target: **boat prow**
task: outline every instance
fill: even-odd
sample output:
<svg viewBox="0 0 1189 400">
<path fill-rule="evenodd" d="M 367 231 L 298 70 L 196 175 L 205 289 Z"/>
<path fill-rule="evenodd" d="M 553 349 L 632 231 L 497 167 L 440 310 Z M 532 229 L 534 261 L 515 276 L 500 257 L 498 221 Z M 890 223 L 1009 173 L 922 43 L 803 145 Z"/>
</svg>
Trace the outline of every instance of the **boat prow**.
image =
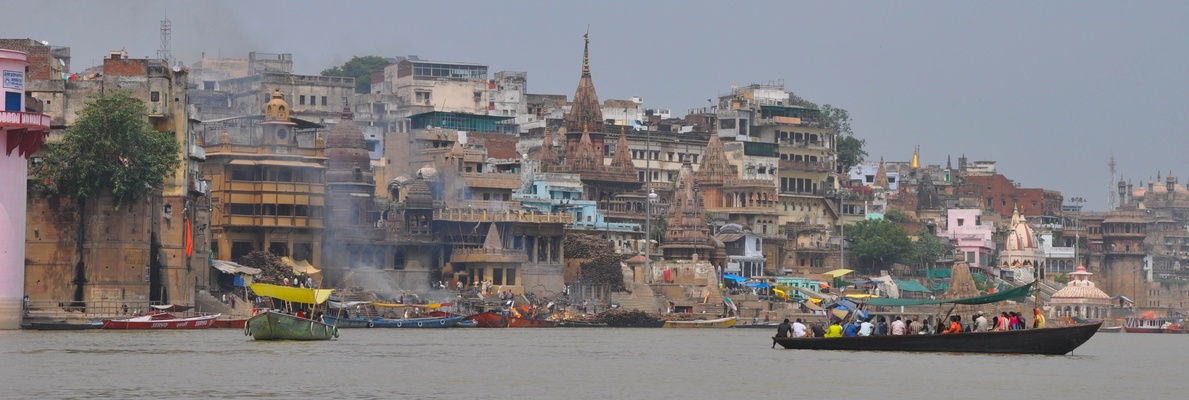
<svg viewBox="0 0 1189 400">
<path fill-rule="evenodd" d="M 265 310 L 247 320 L 244 334 L 251 336 L 256 340 L 329 340 L 338 337 L 338 329 L 334 326 L 328 325 L 322 322 L 287 314 Z"/>
</svg>

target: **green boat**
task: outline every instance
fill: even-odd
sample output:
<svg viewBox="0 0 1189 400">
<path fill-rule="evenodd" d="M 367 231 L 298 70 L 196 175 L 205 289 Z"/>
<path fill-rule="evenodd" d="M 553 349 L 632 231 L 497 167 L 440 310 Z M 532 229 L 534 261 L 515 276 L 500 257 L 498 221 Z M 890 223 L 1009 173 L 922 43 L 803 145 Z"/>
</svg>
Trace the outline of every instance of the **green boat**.
<svg viewBox="0 0 1189 400">
<path fill-rule="evenodd" d="M 248 319 L 245 326 L 245 335 L 251 336 L 256 340 L 328 340 L 339 337 L 337 327 L 319 321 L 288 314 L 266 310 Z M 256 283 L 251 285 L 253 292 L 262 297 L 269 297 L 286 301 L 300 303 L 316 305 L 325 302 L 333 290 L 329 289 L 317 289 L 299 288 Z"/>
</svg>

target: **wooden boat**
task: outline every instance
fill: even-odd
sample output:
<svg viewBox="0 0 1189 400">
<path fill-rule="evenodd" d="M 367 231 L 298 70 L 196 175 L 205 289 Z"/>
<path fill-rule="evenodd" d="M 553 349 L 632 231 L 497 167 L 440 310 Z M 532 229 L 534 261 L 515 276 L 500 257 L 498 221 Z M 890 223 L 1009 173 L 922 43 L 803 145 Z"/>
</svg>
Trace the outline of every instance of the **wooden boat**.
<svg viewBox="0 0 1189 400">
<path fill-rule="evenodd" d="M 529 318 L 517 317 L 511 317 L 508 321 L 508 328 L 544 328 L 555 327 L 558 325 L 558 321 L 553 320 Z"/>
<path fill-rule="evenodd" d="M 40 330 L 52 330 L 56 331 L 98 329 L 104 327 L 103 322 L 77 323 L 72 323 L 65 321 L 46 321 L 44 322 L 34 322 L 26 323 L 21 325 L 21 329 Z"/>
<path fill-rule="evenodd" d="M 596 327 L 608 327 L 607 323 L 600 323 L 583 321 L 573 320 L 562 320 L 557 322 L 557 327 L 573 327 L 577 328 Z"/>
<path fill-rule="evenodd" d="M 1098 330 L 1102 322 L 1096 321 L 1091 323 L 1060 327 L 1006 331 L 978 332 L 952 334 L 865 336 L 826 338 L 771 338 L 774 342 L 787 349 L 818 350 L 889 351 L 924 352 L 982 353 L 1062 355 L 1069 353 L 1090 339 Z"/>
<path fill-rule="evenodd" d="M 1128 333 L 1187 333 L 1179 324 L 1172 322 L 1172 320 L 1160 318 L 1128 318 L 1123 328 Z"/>
<path fill-rule="evenodd" d="M 245 335 L 250 335 L 256 340 L 328 340 L 338 337 L 338 328 L 323 322 L 269 310 L 265 310 L 256 314 L 247 321 L 245 329 Z M 256 283 L 251 285 L 251 290 L 259 296 L 272 298 L 297 303 L 316 305 L 324 303 L 334 290 L 291 287 Z"/>
<path fill-rule="evenodd" d="M 412 318 L 397 319 L 385 318 L 376 318 L 370 322 L 377 328 L 446 328 L 454 326 L 465 317 L 463 316 L 451 316 L 447 317 L 434 317 Z"/>
<path fill-rule="evenodd" d="M 778 324 L 770 323 L 762 323 L 756 324 L 737 324 L 732 327 L 735 328 L 741 328 L 764 329 L 770 329 L 775 330 L 778 326 Z"/>
<path fill-rule="evenodd" d="M 474 327 L 485 328 L 507 328 L 509 323 L 509 318 L 506 314 L 489 311 L 468 316 L 462 319 L 465 321 L 473 321 Z"/>
<path fill-rule="evenodd" d="M 680 321 L 665 321 L 663 328 L 729 328 L 735 325 L 737 321 L 737 317 L 728 317 L 726 318 L 722 318 L 710 320 Z"/>
<path fill-rule="evenodd" d="M 217 328 L 239 328 L 241 329 L 245 327 L 247 319 L 216 319 L 213 323 L 212 327 Z"/>
<path fill-rule="evenodd" d="M 1119 333 L 1123 332 L 1123 326 L 1119 325 L 1121 326 L 1106 327 L 1108 326 L 1101 326 L 1098 330 L 1098 332 L 1111 333 Z"/>
<path fill-rule="evenodd" d="M 204 329 L 212 327 L 214 321 L 220 314 L 181 318 L 169 313 L 161 312 L 125 319 L 107 319 L 103 320 L 103 329 Z"/>
<path fill-rule="evenodd" d="M 344 317 L 339 317 L 328 315 L 323 316 L 323 323 L 340 328 L 368 328 L 375 327 L 371 319 L 359 317 L 354 318 Z"/>
<path fill-rule="evenodd" d="M 338 337 L 338 331 L 336 327 L 317 321 L 288 314 L 266 310 L 249 319 L 245 328 L 245 335 L 251 336 L 256 340 L 328 340 Z"/>
</svg>

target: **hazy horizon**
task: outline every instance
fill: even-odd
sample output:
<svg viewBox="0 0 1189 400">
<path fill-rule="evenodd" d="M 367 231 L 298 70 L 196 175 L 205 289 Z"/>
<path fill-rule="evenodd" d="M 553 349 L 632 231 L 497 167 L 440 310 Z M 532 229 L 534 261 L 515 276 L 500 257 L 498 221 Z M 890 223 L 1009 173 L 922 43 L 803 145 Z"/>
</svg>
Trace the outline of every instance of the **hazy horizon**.
<svg viewBox="0 0 1189 400">
<path fill-rule="evenodd" d="M 249 51 L 293 54 L 296 73 L 313 75 L 358 55 L 402 56 L 417 55 L 424 59 L 487 64 L 491 71 L 528 71 L 529 92 L 572 95 L 581 69 L 582 37 L 589 27 L 592 74 L 601 100 L 642 97 L 646 108 L 670 108 L 677 117 L 738 85 L 784 81 L 785 89 L 811 101 L 849 109 L 856 135 L 866 140 L 870 160 L 907 161 L 918 144 L 923 164 L 945 164 L 947 156 L 997 161 L 1000 172 L 1024 186 L 1060 190 L 1065 197 L 1086 197 L 1088 209 L 1103 210 L 1114 187 L 1106 162 L 1114 154 L 1120 176 L 1140 186 L 1158 173 L 1182 176 L 1181 184 L 1189 183 L 1189 171 L 1175 161 L 1189 141 L 1182 133 L 1189 122 L 1186 84 L 1179 76 L 1189 59 L 1179 42 L 1189 31 L 1179 20 L 1189 9 L 1187 2 L 1144 3 L 1137 7 L 1097 1 L 961 3 L 939 2 L 884 3 L 880 2 L 830 3 L 662 1 L 654 2 L 605 1 L 594 4 L 459 1 L 447 7 L 423 2 L 208 1 L 196 2 L 138 0 L 122 2 L 21 2 L 5 6 L 14 17 L 5 28 L 2 37 L 36 39 L 71 48 L 74 72 L 98 64 L 109 51 L 126 49 L 131 57 L 157 57 L 160 22 L 167 14 L 172 23 L 173 58 L 190 65 L 205 52 L 208 57 L 246 58 Z"/>
</svg>

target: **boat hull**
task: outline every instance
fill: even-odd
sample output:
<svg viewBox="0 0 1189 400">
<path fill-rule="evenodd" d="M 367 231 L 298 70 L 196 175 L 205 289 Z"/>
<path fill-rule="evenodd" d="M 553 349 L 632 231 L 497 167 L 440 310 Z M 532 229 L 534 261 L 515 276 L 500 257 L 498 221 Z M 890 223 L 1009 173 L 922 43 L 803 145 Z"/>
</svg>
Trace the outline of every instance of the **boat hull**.
<svg viewBox="0 0 1189 400">
<path fill-rule="evenodd" d="M 247 319 L 216 319 L 213 323 L 213 328 L 245 328 Z"/>
<path fill-rule="evenodd" d="M 347 318 L 337 317 L 326 315 L 328 316 L 323 316 L 323 320 L 326 324 L 334 326 L 338 328 L 368 328 L 373 327 L 372 320 L 365 318 Z"/>
<path fill-rule="evenodd" d="M 265 311 L 254 316 L 248 320 L 245 329 L 245 335 L 251 336 L 256 340 L 329 340 L 338 337 L 338 331 L 336 327 L 320 322 L 287 314 Z"/>
<path fill-rule="evenodd" d="M 155 319 L 142 317 L 116 320 L 103 320 L 103 329 L 128 330 L 169 329 L 205 329 L 214 326 L 214 321 L 219 315 L 215 315 L 186 318 Z"/>
<path fill-rule="evenodd" d="M 449 316 L 451 317 L 431 318 L 418 318 L 396 319 L 375 318 L 372 322 L 376 328 L 446 328 L 454 326 L 465 317 L 463 316 Z"/>
<path fill-rule="evenodd" d="M 465 317 L 464 321 L 474 321 L 474 327 L 485 328 L 503 328 L 508 327 L 509 319 L 505 316 L 497 313 L 487 312 L 477 314 Z"/>
<path fill-rule="evenodd" d="M 1124 327 L 1124 331 L 1128 333 L 1163 333 L 1163 329 L 1161 328 L 1131 327 Z"/>
<path fill-rule="evenodd" d="M 511 317 L 508 321 L 508 328 L 542 328 L 557 327 L 558 325 L 557 321 L 525 318 Z"/>
<path fill-rule="evenodd" d="M 104 326 L 102 322 L 92 323 L 71 323 L 63 321 L 57 321 L 55 322 L 34 322 L 21 325 L 22 329 L 41 330 L 53 330 L 57 331 L 66 330 L 77 330 L 98 329 Z"/>
<path fill-rule="evenodd" d="M 730 317 L 711 320 L 683 321 L 666 321 L 663 326 L 665 328 L 729 328 L 735 325 L 737 321 L 737 317 Z"/>
<path fill-rule="evenodd" d="M 818 350 L 889 351 L 926 352 L 979 353 L 1063 355 L 1071 352 L 1091 338 L 1103 323 L 1098 322 L 1062 327 L 1011 331 L 926 335 L 868 336 L 831 338 L 773 338 L 774 342 L 787 349 Z"/>
</svg>

